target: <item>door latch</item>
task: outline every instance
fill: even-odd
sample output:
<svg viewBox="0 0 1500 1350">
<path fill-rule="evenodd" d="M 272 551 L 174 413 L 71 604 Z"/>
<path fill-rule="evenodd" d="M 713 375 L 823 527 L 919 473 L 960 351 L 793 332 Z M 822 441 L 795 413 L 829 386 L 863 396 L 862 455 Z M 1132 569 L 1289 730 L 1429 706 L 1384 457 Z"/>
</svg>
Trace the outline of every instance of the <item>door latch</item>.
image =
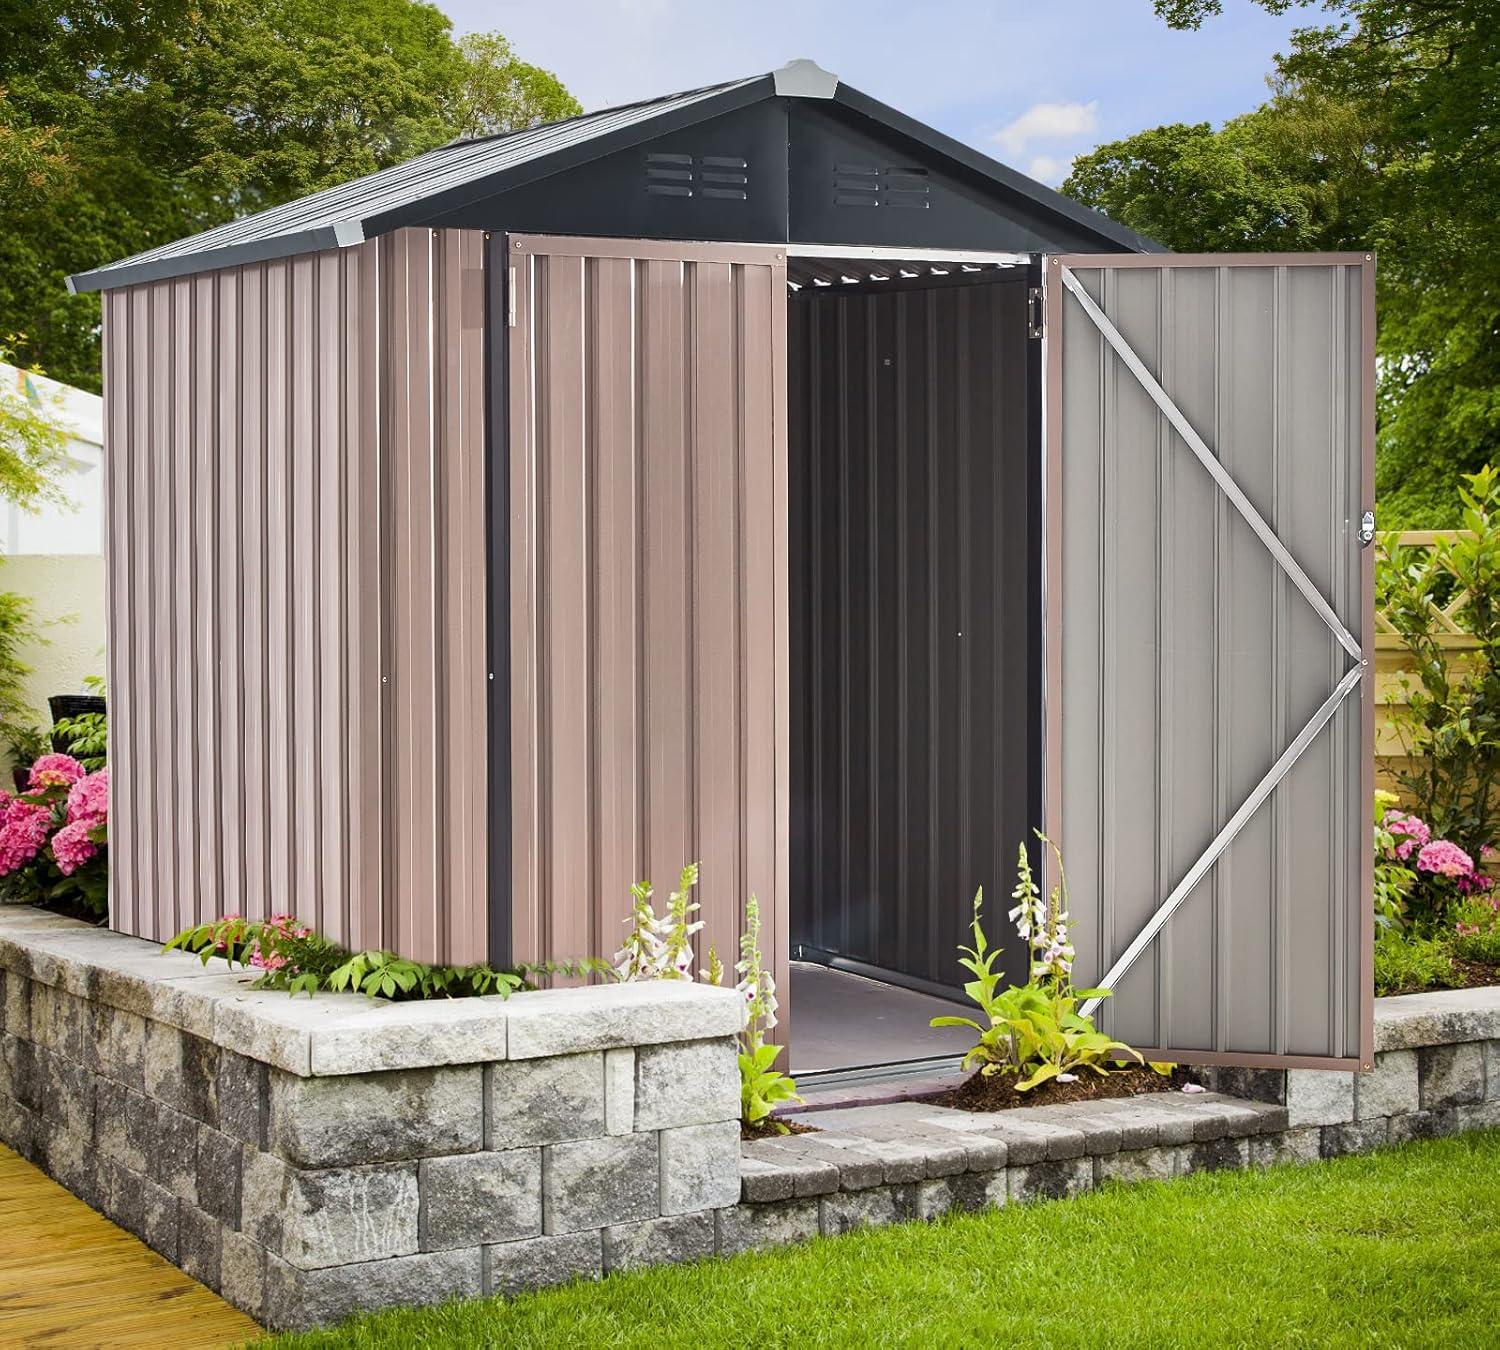
<svg viewBox="0 0 1500 1350">
<path fill-rule="evenodd" d="M 1041 339 L 1044 335 L 1044 307 L 1043 290 L 1039 287 L 1031 287 L 1028 293 L 1028 306 L 1029 336 L 1033 339 Z"/>
<path fill-rule="evenodd" d="M 1367 546 L 1373 542 L 1375 535 L 1375 516 L 1373 510 L 1367 510 L 1361 515 L 1358 536 L 1361 546 Z"/>
</svg>

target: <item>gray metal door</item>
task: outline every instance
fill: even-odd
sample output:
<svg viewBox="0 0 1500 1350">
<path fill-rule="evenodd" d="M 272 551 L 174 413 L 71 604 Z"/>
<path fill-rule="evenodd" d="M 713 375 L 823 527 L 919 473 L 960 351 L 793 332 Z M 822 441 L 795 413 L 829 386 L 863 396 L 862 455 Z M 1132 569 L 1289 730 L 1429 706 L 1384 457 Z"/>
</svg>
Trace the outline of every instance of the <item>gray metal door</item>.
<svg viewBox="0 0 1500 1350">
<path fill-rule="evenodd" d="M 1368 1068 L 1373 1051 L 1370 801 L 1373 793 L 1373 557 L 1367 545 L 1373 502 L 1374 378 L 1374 261 L 1368 254 L 1049 256 L 1045 268 L 1046 611 L 1045 820 L 1069 870 L 1080 985 L 1103 984 L 1115 993 L 1100 1009 L 1103 1025 L 1130 1043 L 1182 1062 Z"/>
</svg>

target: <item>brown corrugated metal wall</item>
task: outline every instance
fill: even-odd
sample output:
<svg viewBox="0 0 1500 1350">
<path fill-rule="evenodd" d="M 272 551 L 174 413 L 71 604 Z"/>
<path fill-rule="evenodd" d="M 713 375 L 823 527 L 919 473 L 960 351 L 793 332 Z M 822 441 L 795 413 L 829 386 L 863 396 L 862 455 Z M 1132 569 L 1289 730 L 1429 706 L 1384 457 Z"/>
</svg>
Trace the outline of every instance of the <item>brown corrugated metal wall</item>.
<svg viewBox="0 0 1500 1350">
<path fill-rule="evenodd" d="M 216 914 L 290 912 L 350 946 L 391 946 L 416 959 L 478 960 L 485 949 L 483 239 L 477 232 L 409 230 L 360 246 L 109 292 L 104 296 L 112 765 L 112 926 L 156 940 Z"/>
<path fill-rule="evenodd" d="M 774 248 L 515 237 L 508 255 L 516 317 L 510 335 L 513 922 L 517 958 L 612 952 L 619 945 L 631 881 L 649 876 L 663 903 L 683 862 L 702 861 L 703 954 L 711 943 L 732 964 L 743 898 L 755 891 L 765 919 L 763 948 L 785 986 L 787 845 L 785 357 L 785 259 Z"/>
</svg>

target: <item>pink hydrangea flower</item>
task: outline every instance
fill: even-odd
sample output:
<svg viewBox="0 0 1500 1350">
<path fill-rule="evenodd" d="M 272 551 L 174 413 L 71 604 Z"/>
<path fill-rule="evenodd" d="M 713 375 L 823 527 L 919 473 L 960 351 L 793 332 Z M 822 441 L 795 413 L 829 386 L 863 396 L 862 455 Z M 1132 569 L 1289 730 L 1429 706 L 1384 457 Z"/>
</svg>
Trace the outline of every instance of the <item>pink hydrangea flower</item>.
<svg viewBox="0 0 1500 1350">
<path fill-rule="evenodd" d="M 1431 839 L 1430 827 L 1418 817 L 1391 809 L 1386 812 L 1383 821 L 1386 830 L 1396 837 L 1394 851 L 1398 859 L 1405 860 L 1415 851 L 1427 845 Z"/>
<path fill-rule="evenodd" d="M 97 846 L 89 837 L 89 832 L 95 825 L 83 819 L 66 824 L 56 832 L 51 841 L 51 851 L 60 871 L 65 875 L 71 875 L 97 854 Z"/>
<path fill-rule="evenodd" d="M 98 824 L 107 821 L 109 806 L 109 769 L 105 767 L 76 781 L 70 788 L 66 804 L 68 823 L 83 822 Z"/>
<path fill-rule="evenodd" d="M 1452 878 L 1469 876 L 1473 870 L 1473 862 L 1470 856 L 1456 845 L 1446 840 L 1437 840 L 1424 845 L 1418 856 L 1417 867 L 1421 870 Z"/>
<path fill-rule="evenodd" d="M 31 767 L 28 783 L 30 789 L 34 791 L 55 786 L 70 786 L 86 776 L 84 768 L 76 759 L 69 755 L 58 753 L 49 753 L 38 758 Z"/>
<path fill-rule="evenodd" d="M 32 861 L 46 844 L 51 821 L 51 811 L 44 805 L 15 801 L 8 809 L 4 825 L 0 829 L 0 876 L 9 875 Z"/>
</svg>

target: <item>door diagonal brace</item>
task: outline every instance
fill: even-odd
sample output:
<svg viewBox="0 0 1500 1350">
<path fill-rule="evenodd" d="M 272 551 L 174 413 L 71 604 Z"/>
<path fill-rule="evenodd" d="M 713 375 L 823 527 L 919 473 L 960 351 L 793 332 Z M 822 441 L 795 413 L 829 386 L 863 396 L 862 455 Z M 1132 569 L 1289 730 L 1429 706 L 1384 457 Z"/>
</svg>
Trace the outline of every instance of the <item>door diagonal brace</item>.
<svg viewBox="0 0 1500 1350">
<path fill-rule="evenodd" d="M 1149 370 L 1070 270 L 1064 266 L 1059 271 L 1063 282 L 1115 353 L 1131 372 L 1281 567 L 1350 655 L 1359 660 L 1363 659 L 1362 648 L 1309 577 Z"/>
<path fill-rule="evenodd" d="M 1351 667 L 1333 691 L 1208 846 L 1097 985 L 1113 991 L 1117 982 L 1135 962 L 1198 883 L 1218 859 L 1333 716 L 1362 678 L 1365 669 L 1362 664 Z M 1096 997 L 1086 1001 L 1078 1010 L 1086 1017 L 1103 1001 Z"/>
</svg>

